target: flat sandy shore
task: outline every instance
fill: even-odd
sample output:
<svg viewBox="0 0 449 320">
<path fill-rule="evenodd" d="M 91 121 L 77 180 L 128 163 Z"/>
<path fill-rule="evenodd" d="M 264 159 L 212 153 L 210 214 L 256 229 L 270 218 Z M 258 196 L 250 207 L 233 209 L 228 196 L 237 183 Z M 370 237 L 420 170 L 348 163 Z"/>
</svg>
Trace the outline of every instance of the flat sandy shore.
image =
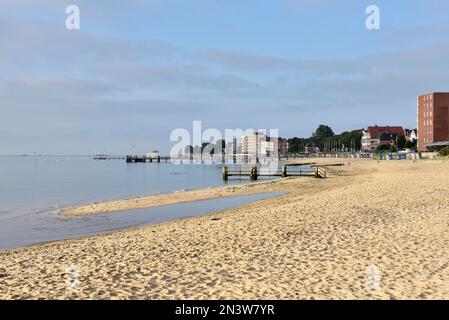
<svg viewBox="0 0 449 320">
<path fill-rule="evenodd" d="M 251 299 L 255 298 L 274 299 L 372 299 L 414 299 L 449 298 L 449 161 L 432 160 L 410 161 L 394 161 L 352 160 L 351 165 L 340 168 L 329 168 L 329 179 L 299 178 L 289 179 L 263 185 L 264 191 L 281 191 L 289 193 L 276 198 L 259 201 L 222 212 L 97 236 L 59 242 L 0 252 L 0 298 L 21 298 L 170 299 L 186 298 L 195 299 Z M 79 273 L 79 288 L 68 288 L 67 282 L 72 264 Z"/>
<path fill-rule="evenodd" d="M 261 193 L 270 192 L 273 188 L 272 184 L 277 183 L 281 189 L 285 184 L 275 180 L 266 180 L 260 182 L 248 183 L 223 187 L 211 188 L 165 194 L 114 200 L 93 203 L 65 209 L 60 213 L 64 216 L 84 216 L 105 213 L 110 213 L 129 210 L 169 205 L 205 200 L 220 198 L 230 197 L 238 195 L 240 196 Z"/>
</svg>

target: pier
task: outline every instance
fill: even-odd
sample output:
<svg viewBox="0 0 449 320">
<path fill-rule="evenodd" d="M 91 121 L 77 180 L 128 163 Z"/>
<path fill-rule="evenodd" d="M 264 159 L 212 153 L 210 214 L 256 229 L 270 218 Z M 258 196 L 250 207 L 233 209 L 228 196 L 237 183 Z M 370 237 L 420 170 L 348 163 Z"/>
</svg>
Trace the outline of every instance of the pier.
<svg viewBox="0 0 449 320">
<path fill-rule="evenodd" d="M 95 160 L 124 160 L 126 157 L 122 155 L 110 155 L 101 154 L 97 155 L 94 155 L 93 158 Z"/>
<path fill-rule="evenodd" d="M 327 177 L 326 171 L 315 163 L 303 163 L 301 164 L 284 164 L 281 171 L 270 172 L 264 171 L 259 170 L 257 166 L 253 166 L 248 170 L 229 170 L 228 166 L 223 166 L 222 171 L 222 177 L 225 182 L 231 177 L 248 177 L 252 180 L 256 180 L 260 177 L 275 177 L 277 176 L 285 178 L 285 177 L 300 176 L 306 176 L 324 179 Z M 289 168 L 293 168 L 295 167 L 299 167 L 299 170 L 289 170 Z M 305 167 L 309 165 L 309 168 Z"/>
<path fill-rule="evenodd" d="M 143 163 L 150 162 L 150 163 L 154 161 L 158 163 L 162 162 L 160 161 L 165 161 L 166 164 L 170 159 L 170 156 L 159 156 L 155 157 L 139 156 L 127 155 L 126 158 L 126 162 L 129 163 Z"/>
<path fill-rule="evenodd" d="M 94 161 L 95 160 L 126 160 L 127 163 L 136 163 L 157 162 L 159 163 L 163 161 L 163 162 L 167 163 L 171 158 L 170 156 L 165 156 L 149 157 L 145 155 L 141 156 L 137 155 L 114 155 L 98 154 L 93 156 Z"/>
</svg>

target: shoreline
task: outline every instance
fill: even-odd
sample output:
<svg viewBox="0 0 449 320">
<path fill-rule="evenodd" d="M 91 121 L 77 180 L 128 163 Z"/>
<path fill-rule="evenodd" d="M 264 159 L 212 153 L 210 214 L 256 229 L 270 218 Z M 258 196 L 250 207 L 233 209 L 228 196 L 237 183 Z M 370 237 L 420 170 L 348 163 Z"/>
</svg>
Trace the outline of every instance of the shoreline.
<svg viewBox="0 0 449 320">
<path fill-rule="evenodd" d="M 62 209 L 58 214 L 65 217 L 87 216 L 98 214 L 112 213 L 137 209 L 141 209 L 172 205 L 198 201 L 209 200 L 238 196 L 242 196 L 270 192 L 270 185 L 276 184 L 283 180 L 282 178 L 276 179 L 225 186 L 217 187 L 209 187 L 192 190 L 136 197 L 122 198 L 111 200 L 100 201 L 88 204 L 83 204 L 72 207 Z"/>
<path fill-rule="evenodd" d="M 76 205 L 72 207 L 62 209 L 59 214 L 66 217 L 87 216 L 91 215 L 109 213 L 171 205 L 203 200 L 209 200 L 240 195 L 242 196 L 268 192 L 278 192 L 277 187 L 283 188 L 283 181 L 294 178 L 292 177 L 287 178 L 277 178 L 255 182 L 251 182 L 227 186 L 203 188 L 193 190 L 144 196 L 123 198 L 101 201 L 85 204 Z M 348 163 L 350 159 L 324 159 L 319 158 L 311 160 L 317 160 L 323 166 L 330 162 L 334 163 L 336 162 L 344 164 Z M 303 160 L 291 160 L 286 163 L 301 163 Z M 279 191 L 284 193 L 284 190 Z M 303 179 L 306 177 L 299 177 Z"/>
<path fill-rule="evenodd" d="M 218 214 L 223 211 L 242 207 L 248 204 L 284 196 L 287 195 L 282 193 L 277 194 L 269 193 L 255 193 L 257 194 L 243 195 L 233 195 L 228 198 L 235 197 L 235 198 L 250 197 L 253 195 L 254 199 L 248 199 L 242 203 L 236 204 L 226 208 L 216 208 L 205 211 L 201 211 L 201 210 L 194 215 L 189 215 L 159 220 L 156 222 L 144 222 L 140 224 L 135 224 L 128 226 L 111 228 L 88 234 L 73 235 L 60 239 L 48 240 L 22 245 L 6 248 L 0 248 L 0 252 L 19 250 L 29 248 L 54 244 L 59 242 L 72 241 L 93 237 L 99 237 L 108 235 L 119 232 L 123 232 L 136 230 L 142 228 L 160 225 L 166 223 L 180 221 L 197 217 L 213 215 Z M 190 203 L 214 200 L 221 200 L 219 199 L 207 199 L 205 200 L 198 200 L 192 201 Z M 259 195 L 263 197 L 256 197 Z"/>
</svg>

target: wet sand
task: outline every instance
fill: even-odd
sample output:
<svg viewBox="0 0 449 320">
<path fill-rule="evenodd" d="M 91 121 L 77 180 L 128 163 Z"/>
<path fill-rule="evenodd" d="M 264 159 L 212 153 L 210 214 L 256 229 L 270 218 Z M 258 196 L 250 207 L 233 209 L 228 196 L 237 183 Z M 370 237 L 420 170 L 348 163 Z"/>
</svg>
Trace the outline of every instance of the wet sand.
<svg viewBox="0 0 449 320">
<path fill-rule="evenodd" d="M 275 180 L 266 180 L 266 181 L 214 188 L 210 188 L 188 191 L 184 191 L 173 193 L 147 196 L 141 197 L 122 199 L 92 203 L 62 210 L 61 214 L 65 216 L 84 216 L 96 214 L 107 213 L 160 206 L 177 204 L 205 200 L 236 196 L 237 195 L 247 195 L 259 193 L 263 193 L 272 188 L 271 184 L 279 182 Z"/>
<path fill-rule="evenodd" d="M 449 257 L 447 250 L 449 243 L 449 161 L 432 160 L 410 161 L 395 161 L 351 160 L 351 166 L 329 168 L 329 178 L 325 180 L 301 177 L 266 184 L 264 192 L 289 192 L 283 196 L 255 202 L 217 213 L 97 236 L 59 242 L 0 252 L 0 298 L 93 299 L 380 299 L 449 299 Z M 71 273 L 70 266 L 79 272 L 79 288 L 67 287 L 67 280 Z"/>
</svg>

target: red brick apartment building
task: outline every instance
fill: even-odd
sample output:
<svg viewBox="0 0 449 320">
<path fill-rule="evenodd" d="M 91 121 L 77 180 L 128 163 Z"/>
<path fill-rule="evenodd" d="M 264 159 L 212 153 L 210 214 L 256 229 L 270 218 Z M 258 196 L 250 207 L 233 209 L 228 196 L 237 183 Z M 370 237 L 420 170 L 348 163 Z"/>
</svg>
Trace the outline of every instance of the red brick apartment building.
<svg viewBox="0 0 449 320">
<path fill-rule="evenodd" d="M 417 103 L 418 111 L 417 109 L 418 125 L 418 151 L 424 151 L 426 145 L 436 142 L 449 141 L 449 93 L 430 93 L 418 96 Z"/>
</svg>

